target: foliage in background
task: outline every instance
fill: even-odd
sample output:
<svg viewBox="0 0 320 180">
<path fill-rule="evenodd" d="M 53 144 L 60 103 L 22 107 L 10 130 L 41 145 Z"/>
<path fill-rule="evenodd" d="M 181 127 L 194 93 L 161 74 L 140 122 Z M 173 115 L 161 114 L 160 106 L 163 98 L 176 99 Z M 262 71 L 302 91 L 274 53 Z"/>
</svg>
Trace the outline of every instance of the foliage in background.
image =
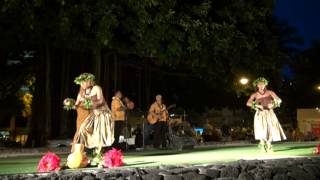
<svg viewBox="0 0 320 180">
<path fill-rule="evenodd" d="M 172 68 L 179 68 L 183 65 L 187 65 L 188 69 L 215 84 L 230 84 L 235 77 L 244 71 L 248 71 L 255 76 L 269 74 L 277 74 L 285 58 L 281 48 L 278 35 L 279 25 L 273 17 L 274 2 L 266 0 L 256 1 L 221 0 L 215 1 L 209 0 L 193 1 L 167 0 L 161 1 L 157 0 L 103 1 L 105 0 L 91 1 L 84 0 L 76 1 L 50 1 L 40 0 L 30 1 L 11 0 L 0 3 L 2 10 L 0 14 L 1 25 L 0 32 L 6 36 L 11 43 L 24 44 L 35 46 L 47 44 L 53 47 L 61 47 L 73 49 L 91 49 L 95 51 L 101 49 L 112 49 L 119 53 L 138 55 L 143 58 L 147 58 L 159 64 L 165 64 Z"/>
<path fill-rule="evenodd" d="M 25 81 L 23 85 L 21 86 L 20 90 L 17 95 L 20 100 L 22 103 L 23 104 L 23 108 L 21 112 L 22 117 L 30 119 L 32 115 L 32 104 L 33 94 L 35 86 L 35 76 L 32 74 L 31 74 L 27 76 Z"/>
</svg>

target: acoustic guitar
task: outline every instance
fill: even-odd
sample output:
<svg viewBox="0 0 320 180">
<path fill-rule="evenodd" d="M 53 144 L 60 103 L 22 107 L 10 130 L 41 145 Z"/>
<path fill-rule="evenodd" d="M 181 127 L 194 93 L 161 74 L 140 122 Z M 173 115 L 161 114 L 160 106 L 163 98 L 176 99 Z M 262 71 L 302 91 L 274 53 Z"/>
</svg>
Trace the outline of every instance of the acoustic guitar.
<svg viewBox="0 0 320 180">
<path fill-rule="evenodd" d="M 148 123 L 152 125 L 159 121 L 168 121 L 169 117 L 168 109 L 169 110 L 177 106 L 174 104 L 171 105 L 167 107 L 167 108 L 163 110 L 158 113 L 149 113 L 147 117 L 147 119 Z"/>
</svg>

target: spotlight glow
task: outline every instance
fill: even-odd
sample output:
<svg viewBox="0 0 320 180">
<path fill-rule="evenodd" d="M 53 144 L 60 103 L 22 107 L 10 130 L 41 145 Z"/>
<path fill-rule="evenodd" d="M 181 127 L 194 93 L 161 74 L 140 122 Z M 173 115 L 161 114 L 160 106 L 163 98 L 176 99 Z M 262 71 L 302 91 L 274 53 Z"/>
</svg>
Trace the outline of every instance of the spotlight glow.
<svg viewBox="0 0 320 180">
<path fill-rule="evenodd" d="M 244 77 L 245 78 L 242 78 L 238 81 L 243 85 L 244 85 L 248 84 L 249 80 L 250 79 L 248 79 Z"/>
</svg>

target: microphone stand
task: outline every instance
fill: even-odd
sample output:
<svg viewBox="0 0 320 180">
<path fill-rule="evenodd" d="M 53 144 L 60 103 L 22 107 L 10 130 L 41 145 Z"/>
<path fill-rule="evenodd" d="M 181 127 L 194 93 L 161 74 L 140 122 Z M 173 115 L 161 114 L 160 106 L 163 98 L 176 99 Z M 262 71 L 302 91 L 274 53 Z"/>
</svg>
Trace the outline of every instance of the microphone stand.
<svg viewBox="0 0 320 180">
<path fill-rule="evenodd" d="M 128 151 L 128 130 L 129 132 L 128 127 L 128 115 L 129 111 L 127 110 L 126 109 L 125 118 L 125 131 L 126 129 L 125 133 L 125 137 L 126 141 L 124 142 L 126 142 L 125 147 L 126 151 Z"/>
<path fill-rule="evenodd" d="M 142 140 L 143 144 L 142 145 L 143 151 L 145 148 L 145 118 L 143 114 L 142 116 Z"/>
</svg>

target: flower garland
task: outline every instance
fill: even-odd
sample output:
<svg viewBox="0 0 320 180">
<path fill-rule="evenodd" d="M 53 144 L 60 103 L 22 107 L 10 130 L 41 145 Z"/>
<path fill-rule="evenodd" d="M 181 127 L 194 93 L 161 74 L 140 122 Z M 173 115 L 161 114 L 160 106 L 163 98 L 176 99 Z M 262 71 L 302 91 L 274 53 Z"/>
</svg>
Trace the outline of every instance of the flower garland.
<svg viewBox="0 0 320 180">
<path fill-rule="evenodd" d="M 267 86 L 269 82 L 266 78 L 262 77 L 257 78 L 253 83 L 253 86 L 256 87 L 259 82 L 262 82 Z"/>
<path fill-rule="evenodd" d="M 89 80 L 93 81 L 95 80 L 95 76 L 93 74 L 89 73 L 83 73 L 81 74 L 77 77 L 75 78 L 74 83 L 78 84 L 79 86 L 82 82 L 86 81 L 90 81 Z"/>
<path fill-rule="evenodd" d="M 275 100 L 272 102 L 273 108 L 275 108 L 280 107 L 281 101 Z"/>
<path fill-rule="evenodd" d="M 257 110 L 257 105 L 256 107 L 257 103 L 258 102 L 254 101 L 253 100 L 251 108 L 254 110 Z"/>
<path fill-rule="evenodd" d="M 93 102 L 91 98 L 85 98 L 83 102 L 83 106 L 87 109 L 91 109 L 93 106 Z"/>
</svg>

